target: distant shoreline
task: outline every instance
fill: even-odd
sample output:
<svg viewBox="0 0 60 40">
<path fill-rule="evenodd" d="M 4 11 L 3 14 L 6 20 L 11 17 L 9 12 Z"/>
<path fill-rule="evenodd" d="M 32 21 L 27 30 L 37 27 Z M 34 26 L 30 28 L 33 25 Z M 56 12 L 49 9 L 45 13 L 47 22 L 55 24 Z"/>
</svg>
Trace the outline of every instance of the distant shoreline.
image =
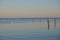
<svg viewBox="0 0 60 40">
<path fill-rule="evenodd" d="M 25 17 L 25 18 L 60 18 L 60 17 Z M 0 20 L 2 17 L 0 17 Z M 17 18 L 20 18 L 20 17 L 17 17 Z M 21 18 L 24 18 L 24 17 L 21 17 Z M 10 17 L 13 18 L 13 17 Z M 16 17 L 15 17 L 16 18 Z"/>
<path fill-rule="evenodd" d="M 0 20 L 5 20 L 6 19 L 10 20 L 11 19 L 34 19 L 32 18 L 0 18 Z M 36 19 L 47 19 L 47 17 L 43 18 L 45 17 L 40 17 L 38 18 L 33 18 Z M 60 17 L 56 17 L 56 19 L 60 19 Z M 50 18 L 48 19 L 55 19 L 52 17 Z"/>
</svg>

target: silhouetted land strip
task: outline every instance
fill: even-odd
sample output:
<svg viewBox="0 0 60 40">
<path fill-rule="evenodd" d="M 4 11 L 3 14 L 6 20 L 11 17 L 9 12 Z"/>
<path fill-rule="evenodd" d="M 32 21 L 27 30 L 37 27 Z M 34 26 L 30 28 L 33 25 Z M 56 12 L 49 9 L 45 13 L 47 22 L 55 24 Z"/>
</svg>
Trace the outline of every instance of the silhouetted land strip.
<svg viewBox="0 0 60 40">
<path fill-rule="evenodd" d="M 25 19 L 34 19 L 32 18 L 0 18 L 0 20 L 14 20 Z M 33 18 L 36 19 L 48 19 L 46 18 L 40 17 L 42 18 Z M 60 19 L 60 17 L 56 17 L 58 18 L 54 18 L 56 19 Z M 55 19 L 53 18 L 48 18 L 51 19 Z"/>
</svg>

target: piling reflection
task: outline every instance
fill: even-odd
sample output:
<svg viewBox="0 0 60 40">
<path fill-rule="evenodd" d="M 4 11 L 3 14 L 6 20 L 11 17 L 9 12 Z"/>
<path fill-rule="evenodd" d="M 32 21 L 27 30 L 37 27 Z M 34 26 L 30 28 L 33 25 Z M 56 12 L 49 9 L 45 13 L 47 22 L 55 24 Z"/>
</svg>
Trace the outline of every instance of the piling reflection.
<svg viewBox="0 0 60 40">
<path fill-rule="evenodd" d="M 34 25 L 34 17 L 32 21 L 33 23 Z"/>
<path fill-rule="evenodd" d="M 50 25 L 49 18 L 47 18 L 48 29 L 49 31 Z"/>
<path fill-rule="evenodd" d="M 54 18 L 54 26 L 56 29 L 56 18 Z"/>
<path fill-rule="evenodd" d="M 40 21 L 41 23 L 41 18 Z"/>
</svg>

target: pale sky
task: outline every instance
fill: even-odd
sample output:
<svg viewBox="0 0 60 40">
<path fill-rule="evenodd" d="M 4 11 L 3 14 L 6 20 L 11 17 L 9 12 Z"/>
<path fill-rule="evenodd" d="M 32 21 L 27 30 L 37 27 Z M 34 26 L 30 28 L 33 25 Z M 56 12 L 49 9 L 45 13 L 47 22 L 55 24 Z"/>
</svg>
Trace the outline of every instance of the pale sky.
<svg viewBox="0 0 60 40">
<path fill-rule="evenodd" d="M 7 18 L 12 17 L 21 17 L 19 18 L 24 17 L 60 17 L 60 0 L 0 0 L 0 19 L 1 17 L 4 18 L 9 17 Z"/>
</svg>

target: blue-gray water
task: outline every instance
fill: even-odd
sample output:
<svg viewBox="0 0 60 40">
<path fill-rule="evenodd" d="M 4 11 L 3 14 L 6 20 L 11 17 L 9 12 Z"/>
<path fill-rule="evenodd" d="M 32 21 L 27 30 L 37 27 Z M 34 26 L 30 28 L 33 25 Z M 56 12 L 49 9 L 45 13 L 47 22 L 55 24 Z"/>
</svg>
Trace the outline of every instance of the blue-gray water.
<svg viewBox="0 0 60 40">
<path fill-rule="evenodd" d="M 57 21 L 55 22 L 54 23 L 54 19 L 49 19 L 49 22 L 47 20 L 46 18 L 41 19 L 43 18 L 36 18 L 38 19 L 34 18 L 36 19 L 29 18 L 25 18 L 11 19 L 4 19 L 0 18 L 0 40 L 60 40 L 60 19 L 59 18 L 55 20 Z M 49 24 L 49 25 L 48 27 L 48 22 Z M 55 24 L 55 25 L 54 26 L 54 24 Z"/>
</svg>

